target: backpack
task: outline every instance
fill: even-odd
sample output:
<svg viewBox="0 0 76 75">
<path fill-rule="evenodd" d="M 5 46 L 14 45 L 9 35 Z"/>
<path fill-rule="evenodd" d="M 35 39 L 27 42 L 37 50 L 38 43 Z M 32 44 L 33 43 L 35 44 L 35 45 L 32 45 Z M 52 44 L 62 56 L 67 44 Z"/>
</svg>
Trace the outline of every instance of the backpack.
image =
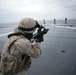
<svg viewBox="0 0 76 75">
<path fill-rule="evenodd" d="M 8 49 L 5 54 L 1 56 L 0 70 L 0 72 L 2 72 L 4 74 L 8 75 L 9 73 L 13 73 L 11 74 L 16 73 L 17 73 L 23 70 L 23 69 L 28 70 L 31 64 L 31 60 L 30 57 L 25 54 L 24 55 L 20 55 L 19 58 L 18 58 L 12 54 L 11 55 L 9 51 L 11 46 L 17 39 L 15 39 L 15 41 L 14 39 L 8 47 Z"/>
</svg>

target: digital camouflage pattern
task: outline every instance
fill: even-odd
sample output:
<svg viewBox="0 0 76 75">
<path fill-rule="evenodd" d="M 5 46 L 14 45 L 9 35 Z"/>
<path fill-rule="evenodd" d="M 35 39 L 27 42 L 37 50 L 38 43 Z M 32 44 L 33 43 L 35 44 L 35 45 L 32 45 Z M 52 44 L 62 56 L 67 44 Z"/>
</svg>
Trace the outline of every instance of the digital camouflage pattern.
<svg viewBox="0 0 76 75">
<path fill-rule="evenodd" d="M 29 68 L 31 64 L 31 60 L 30 57 L 36 58 L 40 56 L 41 52 L 41 50 L 39 44 L 40 43 L 37 43 L 33 45 L 32 44 L 28 39 L 21 35 L 22 36 L 13 36 L 8 39 L 7 42 L 6 42 L 1 55 L 1 71 L 4 72 L 10 72 L 11 74 L 11 71 L 16 72 L 16 73 L 24 69 L 25 69 L 25 71 L 29 69 L 27 68 Z M 12 43 L 13 41 L 13 45 Z M 10 49 L 9 47 L 10 45 Z"/>
<path fill-rule="evenodd" d="M 25 35 L 27 34 L 25 33 L 29 33 L 33 34 L 33 32 L 37 29 L 35 28 L 33 30 L 27 31 L 26 30 L 24 31 L 19 29 L 19 27 L 26 28 L 28 29 L 29 28 L 35 27 L 36 26 L 36 21 L 32 19 L 28 18 L 26 18 L 22 19 L 19 23 L 18 28 L 15 29 L 13 34 L 19 33 L 24 34 L 22 35 L 16 36 L 18 35 L 16 35 L 9 37 L 5 44 L 3 49 L 2 52 L 1 57 L 0 68 L 0 72 L 4 73 L 2 74 L 5 75 L 26 75 L 24 73 L 24 69 L 26 72 L 29 68 L 31 64 L 31 57 L 36 58 L 38 58 L 40 56 L 41 52 L 40 45 L 39 44 L 41 43 L 37 42 L 36 42 L 32 44 L 30 40 L 31 39 L 28 39 L 24 36 Z"/>
</svg>

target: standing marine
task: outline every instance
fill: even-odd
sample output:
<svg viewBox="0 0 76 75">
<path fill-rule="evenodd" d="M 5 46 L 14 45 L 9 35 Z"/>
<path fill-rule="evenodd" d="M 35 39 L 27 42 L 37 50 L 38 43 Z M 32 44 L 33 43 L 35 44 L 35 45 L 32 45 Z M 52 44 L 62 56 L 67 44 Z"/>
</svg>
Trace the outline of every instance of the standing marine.
<svg viewBox="0 0 76 75">
<path fill-rule="evenodd" d="M 31 64 L 31 57 L 36 58 L 37 58 L 41 55 L 40 42 L 38 38 L 40 37 L 40 35 L 44 34 L 42 33 L 40 34 L 39 32 L 39 37 L 37 36 L 36 40 L 33 42 L 31 42 L 31 40 L 33 36 L 33 34 L 38 27 L 40 26 L 38 22 L 36 20 L 29 18 L 25 18 L 23 19 L 22 19 L 19 23 L 18 27 L 14 29 L 14 32 L 8 35 L 8 40 L 6 42 L 2 51 L 1 57 L 0 70 L 2 75 L 27 75 L 26 72 L 29 68 Z"/>
</svg>

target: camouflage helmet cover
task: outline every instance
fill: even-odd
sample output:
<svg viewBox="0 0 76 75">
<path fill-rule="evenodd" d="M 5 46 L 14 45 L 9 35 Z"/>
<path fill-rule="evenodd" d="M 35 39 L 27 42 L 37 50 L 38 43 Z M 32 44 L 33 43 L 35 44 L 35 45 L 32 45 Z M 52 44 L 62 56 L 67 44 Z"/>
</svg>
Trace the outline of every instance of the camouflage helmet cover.
<svg viewBox="0 0 76 75">
<path fill-rule="evenodd" d="M 19 26 L 17 27 L 28 28 L 32 28 L 36 26 L 36 20 L 29 18 L 25 18 L 23 19 L 19 22 Z M 30 31 L 24 31 L 27 33 L 32 33 L 36 30 L 34 29 Z"/>
</svg>

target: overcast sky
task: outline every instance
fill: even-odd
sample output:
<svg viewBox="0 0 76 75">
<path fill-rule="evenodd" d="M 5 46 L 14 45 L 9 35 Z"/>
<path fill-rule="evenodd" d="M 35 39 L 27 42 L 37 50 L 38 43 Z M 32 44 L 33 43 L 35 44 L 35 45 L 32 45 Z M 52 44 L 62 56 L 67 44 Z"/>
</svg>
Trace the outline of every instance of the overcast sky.
<svg viewBox="0 0 76 75">
<path fill-rule="evenodd" d="M 0 23 L 2 23 L 6 22 L 4 23 L 9 22 L 17 22 L 23 18 L 28 17 L 38 20 L 47 19 L 51 20 L 55 18 L 58 19 L 64 19 L 66 17 L 69 19 L 76 19 L 76 0 L 0 0 Z"/>
</svg>

